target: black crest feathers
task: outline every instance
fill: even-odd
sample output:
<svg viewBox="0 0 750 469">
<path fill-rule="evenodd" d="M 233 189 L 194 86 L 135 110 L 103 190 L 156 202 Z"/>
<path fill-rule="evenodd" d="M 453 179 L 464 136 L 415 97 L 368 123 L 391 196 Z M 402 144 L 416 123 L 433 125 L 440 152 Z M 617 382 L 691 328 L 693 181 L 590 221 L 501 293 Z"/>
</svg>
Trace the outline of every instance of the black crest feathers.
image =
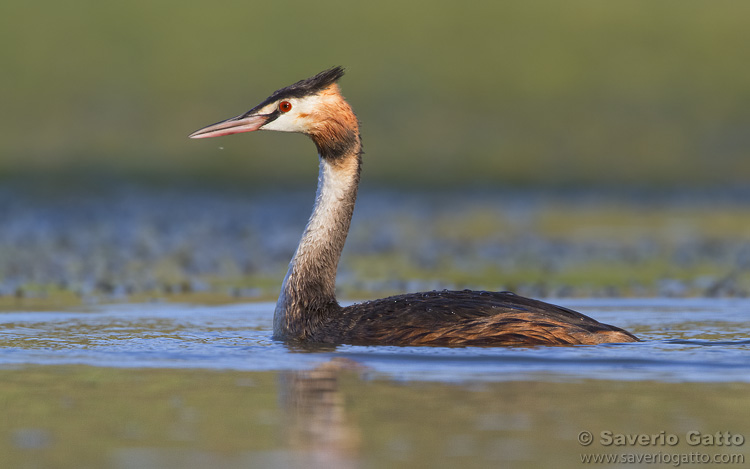
<svg viewBox="0 0 750 469">
<path fill-rule="evenodd" d="M 299 98 L 317 93 L 339 80 L 344 74 L 344 68 L 337 66 L 321 72 L 312 77 L 299 81 L 291 85 L 276 91 L 268 98 L 268 101 L 274 101 L 285 98 Z"/>
<path fill-rule="evenodd" d="M 259 104 L 239 117 L 242 118 L 254 114 L 259 110 L 271 103 L 285 99 L 294 98 L 300 98 L 317 93 L 334 83 L 344 75 L 344 67 L 337 66 L 321 72 L 312 77 L 297 82 L 293 84 L 275 91 L 274 93 Z M 278 113 L 274 113 L 270 120 L 272 120 L 278 117 Z"/>
</svg>

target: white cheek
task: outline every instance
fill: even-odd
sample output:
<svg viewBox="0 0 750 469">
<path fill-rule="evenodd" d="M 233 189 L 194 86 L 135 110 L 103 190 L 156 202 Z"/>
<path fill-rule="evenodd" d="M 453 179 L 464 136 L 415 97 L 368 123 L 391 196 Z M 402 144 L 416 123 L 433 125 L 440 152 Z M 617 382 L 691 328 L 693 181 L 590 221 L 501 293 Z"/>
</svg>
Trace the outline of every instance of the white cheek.
<svg viewBox="0 0 750 469">
<path fill-rule="evenodd" d="M 288 132 L 303 132 L 304 130 L 298 125 L 297 120 L 293 116 L 286 114 L 280 116 L 276 119 L 262 126 L 260 130 L 266 130 Z"/>
<path fill-rule="evenodd" d="M 314 95 L 299 99 L 288 99 L 292 105 L 292 109 L 289 113 L 282 114 L 276 119 L 262 127 L 263 130 L 267 130 L 287 132 L 300 132 L 305 133 L 310 132 L 314 113 L 318 109 L 323 105 L 323 100 L 320 96 Z"/>
</svg>

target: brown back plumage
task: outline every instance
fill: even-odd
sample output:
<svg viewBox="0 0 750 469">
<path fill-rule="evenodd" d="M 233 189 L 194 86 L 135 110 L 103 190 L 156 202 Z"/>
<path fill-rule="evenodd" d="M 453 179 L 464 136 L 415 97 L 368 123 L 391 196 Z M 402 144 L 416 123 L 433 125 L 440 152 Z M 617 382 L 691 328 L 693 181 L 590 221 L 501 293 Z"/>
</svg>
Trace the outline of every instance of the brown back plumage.
<svg viewBox="0 0 750 469">
<path fill-rule="evenodd" d="M 573 310 L 506 292 L 465 291 L 436 291 L 395 296 L 348 306 L 330 316 L 330 320 L 320 324 L 311 337 L 315 341 L 335 343 L 408 345 L 463 346 L 535 345 L 567 345 L 638 341 L 635 336 L 619 328 L 601 323 Z"/>
</svg>

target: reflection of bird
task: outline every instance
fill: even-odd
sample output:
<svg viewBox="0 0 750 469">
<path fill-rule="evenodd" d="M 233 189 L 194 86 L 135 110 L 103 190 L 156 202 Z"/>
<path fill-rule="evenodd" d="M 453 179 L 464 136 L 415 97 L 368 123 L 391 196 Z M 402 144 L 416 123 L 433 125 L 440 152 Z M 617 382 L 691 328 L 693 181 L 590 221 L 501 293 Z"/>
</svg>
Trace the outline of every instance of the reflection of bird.
<svg viewBox="0 0 750 469">
<path fill-rule="evenodd" d="M 344 69 L 336 67 L 281 89 L 244 114 L 203 128 L 191 134 L 190 138 L 205 138 L 259 130 L 272 130 L 307 134 L 316 145 L 320 160 L 319 182 L 315 206 L 284 281 L 274 315 L 274 339 L 328 343 L 415 345 L 559 345 L 638 341 L 636 337 L 624 330 L 604 324 L 572 310 L 505 292 L 463 291 L 439 291 L 401 295 L 344 307 L 339 306 L 335 296 L 335 282 L 337 267 L 349 228 L 358 188 L 362 151 L 358 120 L 336 84 Z"/>
<path fill-rule="evenodd" d="M 339 386 L 340 377 L 347 372 L 364 371 L 362 366 L 348 359 L 335 358 L 310 370 L 285 371 L 280 374 L 279 388 L 282 406 L 286 417 L 285 433 L 293 450 L 293 455 L 299 458 L 294 467 L 338 469 L 358 467 L 361 449 L 361 429 L 347 412 L 345 396 Z"/>
</svg>

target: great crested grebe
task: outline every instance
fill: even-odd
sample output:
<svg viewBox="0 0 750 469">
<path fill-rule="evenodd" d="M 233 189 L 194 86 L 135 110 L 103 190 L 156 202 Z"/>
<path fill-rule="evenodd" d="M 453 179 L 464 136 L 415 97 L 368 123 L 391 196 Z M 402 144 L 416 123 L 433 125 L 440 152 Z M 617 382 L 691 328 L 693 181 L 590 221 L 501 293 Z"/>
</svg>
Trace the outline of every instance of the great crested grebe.
<svg viewBox="0 0 750 469">
<path fill-rule="evenodd" d="M 279 90 L 246 113 L 205 127 L 190 134 L 190 138 L 205 138 L 262 130 L 303 133 L 311 138 L 317 149 L 320 163 L 317 194 L 313 211 L 284 280 L 274 314 L 274 339 L 310 343 L 456 346 L 551 345 L 591 344 L 638 341 L 637 337 L 622 329 L 602 323 L 569 309 L 505 292 L 469 291 L 436 291 L 399 295 L 344 307 L 340 306 L 335 295 L 335 282 L 338 262 L 349 230 L 359 183 L 362 149 L 358 119 L 341 94 L 337 82 L 344 74 L 342 67 L 335 67 Z"/>
</svg>

